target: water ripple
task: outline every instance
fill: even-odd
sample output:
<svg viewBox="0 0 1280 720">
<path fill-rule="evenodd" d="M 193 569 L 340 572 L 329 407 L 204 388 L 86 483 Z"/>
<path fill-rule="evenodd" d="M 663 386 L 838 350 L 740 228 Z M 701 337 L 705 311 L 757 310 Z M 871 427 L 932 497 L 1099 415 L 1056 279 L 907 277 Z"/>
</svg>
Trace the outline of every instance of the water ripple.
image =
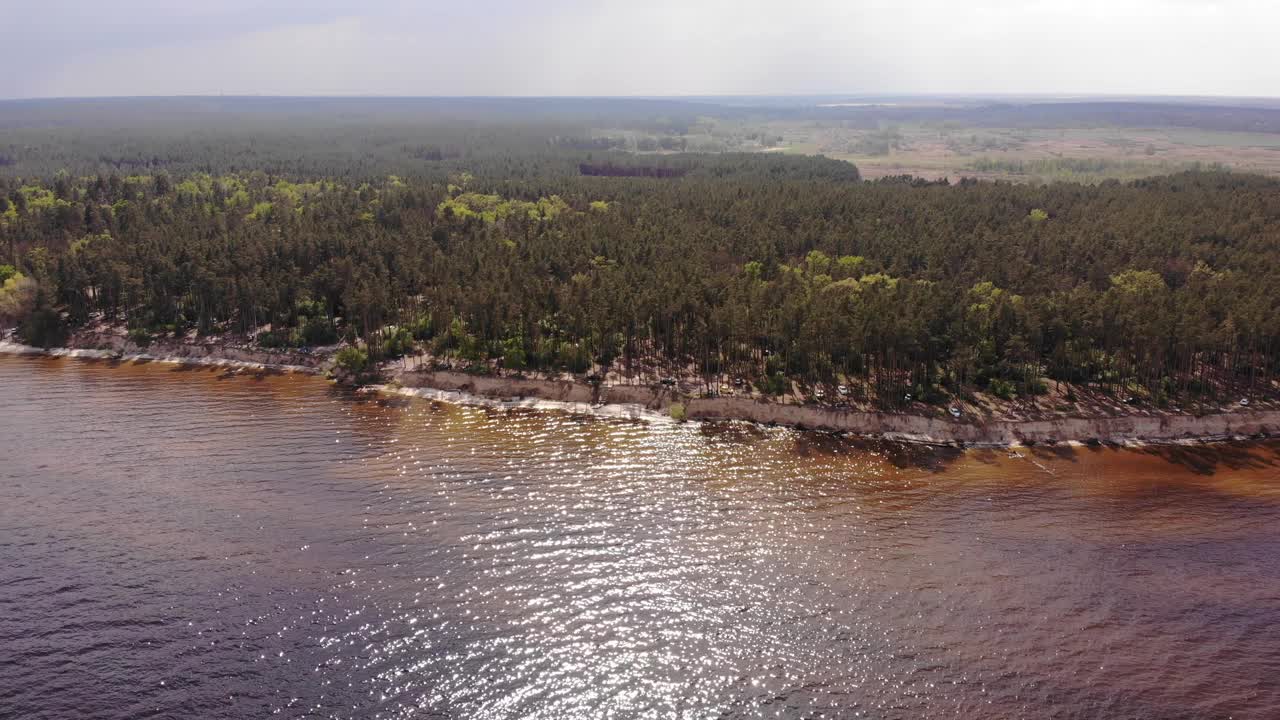
<svg viewBox="0 0 1280 720">
<path fill-rule="evenodd" d="M 1027 458 L 904 447 L 742 425 L 683 425 L 350 394 L 312 378 L 57 359 L 0 357 L 0 647 L 0 717 L 568 718 L 841 717 L 896 718 L 1272 718 L 1280 699 L 1280 445 L 1224 446 L 1212 450 L 1039 452 Z"/>
</svg>

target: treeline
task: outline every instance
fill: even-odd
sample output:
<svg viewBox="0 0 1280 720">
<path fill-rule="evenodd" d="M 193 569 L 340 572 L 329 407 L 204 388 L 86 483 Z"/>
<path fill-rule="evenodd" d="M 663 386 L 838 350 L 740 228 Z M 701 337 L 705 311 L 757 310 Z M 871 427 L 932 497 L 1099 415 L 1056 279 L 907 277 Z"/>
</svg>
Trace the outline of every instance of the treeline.
<svg viewBox="0 0 1280 720">
<path fill-rule="evenodd" d="M 1271 392 L 1280 360 L 1280 182 L 1257 177 L 1203 171 L 1125 184 L 1024 186 L 984 183 L 859 182 L 853 166 L 823 159 L 758 155 L 642 159 L 690 169 L 682 178 L 583 177 L 556 154 L 509 157 L 523 172 L 454 173 L 444 178 L 314 176 L 263 173 L 56 176 L 38 180 L 0 179 L 0 249 L 6 256 L 0 310 L 30 343 L 57 344 L 69 329 L 99 320 L 126 324 L 140 341 L 163 335 L 244 333 L 267 345 L 325 345 L 344 340 L 373 360 L 425 351 L 482 367 L 600 372 L 600 368 L 741 375 L 770 392 L 784 392 L 792 380 L 846 382 L 871 399 L 894 405 L 907 393 L 933 401 L 979 388 L 1006 397 L 1041 394 L 1058 381 L 1164 402 L 1179 397 Z"/>
<path fill-rule="evenodd" d="M 1047 181 L 1084 181 L 1104 173 L 1118 179 L 1126 177 L 1132 179 L 1159 174 L 1192 171 L 1229 171 L 1222 163 L 1174 162 L 1159 160 L 1148 160 L 1060 157 L 1025 159 L 996 159 L 984 157 L 973 160 L 968 166 L 969 170 L 979 173 L 996 173 L 1028 176 Z"/>
<path fill-rule="evenodd" d="M 609 163 L 598 164 L 583 163 L 579 164 L 579 172 L 585 176 L 614 177 L 645 177 L 666 178 L 683 176 L 688 171 L 684 168 L 647 165 L 634 165 L 628 166 Z"/>
<path fill-rule="evenodd" d="M 465 171 L 513 178 L 530 171 L 527 155 L 538 155 L 537 172 L 573 173 L 592 151 L 612 151 L 618 146 L 590 141 L 594 128 L 620 128 L 670 139 L 676 144 L 660 143 L 651 149 L 681 150 L 679 139 L 703 112 L 738 112 L 712 105 L 680 101 L 574 98 L 350 98 L 182 97 L 174 98 L 115 98 L 0 101 L 0 176 L 50 178 L 61 169 L 76 175 L 169 173 L 175 175 L 261 171 L 310 178 L 318 176 L 358 179 L 394 174 L 443 180 L 449 173 Z"/>
<path fill-rule="evenodd" d="M 721 151 L 772 147 L 781 139 L 768 129 L 773 122 L 865 129 L 869 134 L 859 146 L 839 150 L 881 155 L 900 141 L 891 128 L 901 123 L 949 128 L 1173 127 L 1242 132 L 1280 133 L 1280 107 L 1244 102 L 1213 104 L 1158 102 L 988 102 L 902 103 L 886 98 L 884 104 L 841 104 L 831 97 L 658 99 L 550 98 L 285 98 L 188 97 L 0 101 L 0 176 L 50 178 L 61 169 L 76 175 L 170 173 L 176 176 L 202 172 L 218 175 L 258 170 L 306 179 L 321 176 L 355 180 L 392 174 L 438 180 L 461 170 L 491 177 L 517 177 L 532 170 L 571 174 L 582 161 L 595 164 L 628 151 Z M 993 149 L 996 139 L 972 137 L 978 150 Z M 535 164 L 524 161 L 532 153 L 540 158 Z"/>
<path fill-rule="evenodd" d="M 923 124 L 939 126 L 1002 128 L 1079 128 L 1083 127 L 1188 128 L 1224 132 L 1280 133 L 1280 108 L 1273 103 L 1224 100 L 1217 103 L 1148 100 L 1124 101 L 1117 100 L 1044 102 L 1031 100 L 1000 102 L 975 100 L 959 106 L 941 103 L 936 105 L 891 102 L 850 107 L 832 106 L 829 98 L 819 109 L 808 107 L 778 110 L 776 115 L 841 123 L 846 127 L 875 130 L 889 124 Z"/>
</svg>

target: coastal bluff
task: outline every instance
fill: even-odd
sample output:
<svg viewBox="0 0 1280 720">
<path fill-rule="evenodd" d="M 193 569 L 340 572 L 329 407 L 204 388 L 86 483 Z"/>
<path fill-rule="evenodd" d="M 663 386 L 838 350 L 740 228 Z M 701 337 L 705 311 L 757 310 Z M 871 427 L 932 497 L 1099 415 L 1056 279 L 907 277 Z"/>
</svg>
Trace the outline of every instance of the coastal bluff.
<svg viewBox="0 0 1280 720">
<path fill-rule="evenodd" d="M 630 405 L 661 413 L 677 402 L 683 405 L 688 420 L 750 422 L 879 437 L 903 442 L 997 446 L 1086 442 L 1111 443 L 1201 441 L 1272 437 L 1280 432 L 1280 411 L 1236 409 L 1202 415 L 1163 413 L 1137 414 L 1109 417 L 1079 417 L 1067 415 L 1043 419 L 1009 420 L 967 416 L 955 420 L 911 414 L 857 411 L 837 408 L 764 401 L 745 397 L 691 397 L 661 386 L 633 385 L 593 385 L 576 381 L 485 376 L 442 370 L 406 370 L 393 373 L 393 381 L 404 388 L 422 388 L 463 393 L 490 399 L 511 400 L 531 398 L 587 406 Z"/>
</svg>

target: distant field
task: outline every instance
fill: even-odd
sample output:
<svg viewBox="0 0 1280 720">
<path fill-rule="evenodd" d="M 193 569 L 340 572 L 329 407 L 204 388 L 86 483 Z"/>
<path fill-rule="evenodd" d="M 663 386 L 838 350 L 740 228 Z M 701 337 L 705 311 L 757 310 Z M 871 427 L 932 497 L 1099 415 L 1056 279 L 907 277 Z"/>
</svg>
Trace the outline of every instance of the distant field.
<svg viewBox="0 0 1280 720">
<path fill-rule="evenodd" d="M 1129 180 L 1199 168 L 1223 167 L 1238 171 L 1280 176 L 1280 133 L 1248 132 L 1190 128 L 1099 127 L 1003 128 L 964 126 L 954 122 L 884 126 L 869 130 L 846 122 L 811 119 L 750 121 L 737 118 L 701 117 L 684 131 L 657 139 L 641 131 L 612 128 L 592 131 L 599 138 L 613 138 L 619 148 L 641 153 L 700 152 L 777 152 L 824 156 L 854 162 L 867 179 L 906 174 L 929 179 L 971 177 L 1025 182 Z"/>
<path fill-rule="evenodd" d="M 1093 182 L 1109 179 L 1130 179 L 1208 166 L 1224 166 L 1239 171 L 1280 175 L 1280 135 L 1176 128 L 986 128 L 907 126 L 873 131 L 825 126 L 815 122 L 774 126 L 786 152 L 825 155 L 854 162 L 867 178 L 907 174 L 931 179 L 969 177 L 1039 182 L 1061 180 Z"/>
<path fill-rule="evenodd" d="M 1025 182 L 1126 180 L 1204 167 L 1225 167 L 1236 171 L 1280 175 L 1280 110 L 1267 108 L 1141 103 L 922 104 L 839 102 L 813 106 L 728 112 L 710 107 L 701 108 L 705 113 L 659 137 L 651 130 L 597 129 L 596 136 L 615 138 L 618 148 L 641 152 L 691 151 L 696 152 L 781 152 L 832 157 L 856 163 L 867 179 L 906 174 L 931 179 L 969 177 Z"/>
</svg>

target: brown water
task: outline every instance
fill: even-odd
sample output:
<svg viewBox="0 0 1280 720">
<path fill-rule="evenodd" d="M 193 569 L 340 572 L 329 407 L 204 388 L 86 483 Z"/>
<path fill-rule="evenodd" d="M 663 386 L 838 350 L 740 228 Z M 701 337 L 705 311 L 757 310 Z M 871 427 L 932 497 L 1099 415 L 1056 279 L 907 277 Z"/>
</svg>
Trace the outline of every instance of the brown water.
<svg viewBox="0 0 1280 720">
<path fill-rule="evenodd" d="M 354 396 L 309 377 L 236 375 L 221 371 L 0 356 L 0 718 L 293 717 L 427 718 L 840 717 L 897 718 L 1280 718 L 1280 445 L 1128 451 L 956 452 L 863 443 L 778 429 L 629 422 Z"/>
</svg>

